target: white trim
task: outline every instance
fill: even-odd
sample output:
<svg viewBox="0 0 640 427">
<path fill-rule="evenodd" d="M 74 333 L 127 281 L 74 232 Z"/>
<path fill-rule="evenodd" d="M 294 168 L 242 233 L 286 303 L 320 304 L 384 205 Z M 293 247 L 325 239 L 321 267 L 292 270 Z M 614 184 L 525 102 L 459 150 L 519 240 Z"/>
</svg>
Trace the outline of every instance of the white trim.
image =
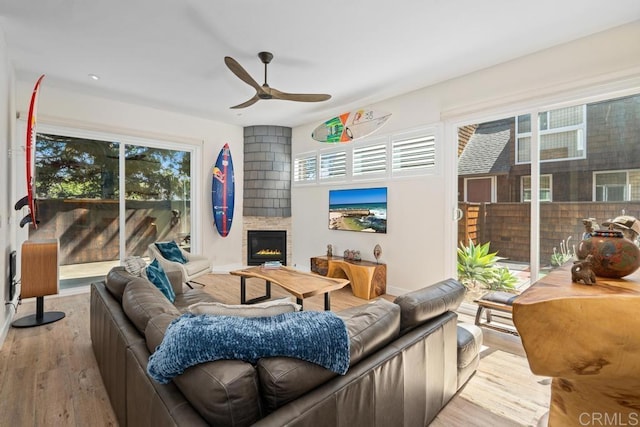
<svg viewBox="0 0 640 427">
<path fill-rule="evenodd" d="M 464 121 L 468 123 L 481 122 L 473 118 L 480 114 L 491 114 L 495 117 L 504 117 L 512 115 L 516 112 L 530 110 L 536 106 L 551 109 L 578 102 L 588 103 L 603 97 L 614 98 L 637 93 L 640 88 L 640 66 L 629 69 L 597 76 L 580 80 L 573 80 L 540 88 L 535 88 L 488 100 L 452 108 L 441 112 L 441 120 L 453 123 Z M 465 118 L 469 120 L 460 120 Z"/>
<path fill-rule="evenodd" d="M 65 118 L 61 118 L 44 114 L 38 114 L 38 132 L 42 132 L 42 127 L 48 127 L 58 129 L 66 129 L 79 132 L 86 131 L 92 134 L 106 134 L 131 138 L 138 138 L 157 141 L 163 141 L 172 144 L 184 144 L 200 146 L 202 142 L 201 140 L 177 135 L 171 135 L 164 133 L 158 133 L 123 127 L 107 126 L 103 123 L 82 121 Z M 26 120 L 27 112 L 17 112 L 18 119 Z"/>
<path fill-rule="evenodd" d="M 547 114 L 547 121 L 549 113 L 563 108 L 581 107 L 582 113 L 582 120 L 581 124 L 554 128 L 550 129 L 539 130 L 540 137 L 556 134 L 575 131 L 577 136 L 576 145 L 577 150 L 581 145 L 583 154 L 580 156 L 556 158 L 540 160 L 541 163 L 560 161 L 581 160 L 587 158 L 586 136 L 587 130 L 587 103 L 577 103 L 578 104 L 549 109 L 541 112 L 538 114 Z M 519 133 L 518 118 L 527 114 L 515 116 L 515 163 L 516 165 L 525 164 L 530 164 L 530 161 L 522 161 L 518 158 L 520 138 L 531 137 L 531 131 Z"/>
<path fill-rule="evenodd" d="M 548 188 L 550 196 L 550 200 L 541 200 L 541 202 L 553 202 L 553 174 L 540 174 L 540 179 L 547 177 L 549 178 L 549 186 Z M 531 175 L 521 175 L 520 178 L 520 203 L 529 203 L 530 200 L 524 200 L 524 189 L 525 191 L 524 182 L 525 177 L 530 179 Z M 539 192 L 543 189 L 540 187 Z"/>
<path fill-rule="evenodd" d="M 592 171 L 592 201 L 595 202 L 597 201 L 597 190 L 596 175 L 603 175 L 615 173 L 625 173 L 624 195 L 622 201 L 613 200 L 615 202 L 638 201 L 636 200 L 632 200 L 631 195 L 631 185 L 629 177 L 629 172 L 640 172 L 640 168 L 634 169 L 622 169 L 614 170 Z M 610 200 L 601 200 L 604 201 L 612 201 Z"/>
</svg>

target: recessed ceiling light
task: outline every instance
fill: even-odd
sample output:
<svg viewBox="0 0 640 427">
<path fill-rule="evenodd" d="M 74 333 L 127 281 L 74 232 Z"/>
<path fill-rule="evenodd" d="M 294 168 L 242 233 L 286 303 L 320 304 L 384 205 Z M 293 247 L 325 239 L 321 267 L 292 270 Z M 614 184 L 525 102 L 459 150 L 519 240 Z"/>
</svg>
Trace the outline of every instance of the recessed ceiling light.
<svg viewBox="0 0 640 427">
<path fill-rule="evenodd" d="M 89 78 L 93 79 L 91 80 L 96 80 L 96 81 L 100 79 L 101 78 L 97 75 L 93 74 L 88 74 Z"/>
</svg>

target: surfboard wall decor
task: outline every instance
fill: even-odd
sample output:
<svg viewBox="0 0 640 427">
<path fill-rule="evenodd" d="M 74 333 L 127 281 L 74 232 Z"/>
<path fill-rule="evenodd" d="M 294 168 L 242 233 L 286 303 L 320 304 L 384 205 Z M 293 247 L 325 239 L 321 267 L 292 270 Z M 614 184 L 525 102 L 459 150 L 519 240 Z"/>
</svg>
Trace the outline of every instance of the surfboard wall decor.
<svg viewBox="0 0 640 427">
<path fill-rule="evenodd" d="M 228 144 L 225 144 L 221 150 L 217 158 L 213 168 L 212 185 L 212 203 L 215 228 L 222 237 L 226 237 L 230 231 L 233 219 L 235 185 L 233 164 L 230 151 Z"/>
<path fill-rule="evenodd" d="M 37 217 L 35 187 L 35 157 L 36 135 L 36 122 L 37 98 L 41 82 L 45 76 L 43 73 L 37 80 L 32 93 L 28 112 L 26 138 L 26 173 L 27 195 L 20 199 L 14 206 L 15 210 L 19 210 L 28 205 L 29 213 L 20 220 L 20 228 L 29 223 L 31 223 L 36 230 L 38 222 Z"/>
<path fill-rule="evenodd" d="M 347 143 L 370 135 L 383 126 L 391 115 L 391 113 L 370 109 L 361 109 L 354 111 L 341 114 L 326 121 L 316 127 L 312 133 L 312 138 L 320 142 L 333 143 Z"/>
</svg>

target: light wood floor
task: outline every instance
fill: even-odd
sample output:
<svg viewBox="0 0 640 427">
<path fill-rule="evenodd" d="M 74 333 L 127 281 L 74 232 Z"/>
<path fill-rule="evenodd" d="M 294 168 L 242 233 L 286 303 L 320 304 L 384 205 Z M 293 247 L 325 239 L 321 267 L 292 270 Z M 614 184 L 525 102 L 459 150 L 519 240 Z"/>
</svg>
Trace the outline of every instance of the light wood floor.
<svg viewBox="0 0 640 427">
<path fill-rule="evenodd" d="M 99 374 L 91 346 L 89 330 L 89 293 L 61 297 L 57 296 L 45 297 L 45 311 L 64 311 L 66 318 L 52 324 L 26 329 L 11 328 L 0 352 L 0 426 L 113 426 L 117 424 Z M 516 354 L 518 346 L 508 342 L 502 343 L 500 337 L 489 336 L 489 340 L 493 347 L 485 350 L 478 372 L 441 412 L 431 425 L 436 427 L 479 426 L 535 426 L 547 410 L 550 390 L 548 379 L 534 376 L 530 372 L 525 358 Z M 239 277 L 227 275 L 215 275 L 202 280 L 205 289 L 223 302 L 239 304 Z M 332 293 L 332 310 L 338 310 L 365 302 L 353 296 L 348 288 Z M 35 313 L 35 298 L 20 305 L 15 319 Z M 305 310 L 322 310 L 324 302 L 321 295 L 305 300 Z M 248 298 L 258 296 L 263 289 L 263 281 L 249 281 Z M 283 289 L 273 286 L 272 297 L 289 296 Z M 460 320 L 474 322 L 469 316 L 461 315 Z"/>
</svg>

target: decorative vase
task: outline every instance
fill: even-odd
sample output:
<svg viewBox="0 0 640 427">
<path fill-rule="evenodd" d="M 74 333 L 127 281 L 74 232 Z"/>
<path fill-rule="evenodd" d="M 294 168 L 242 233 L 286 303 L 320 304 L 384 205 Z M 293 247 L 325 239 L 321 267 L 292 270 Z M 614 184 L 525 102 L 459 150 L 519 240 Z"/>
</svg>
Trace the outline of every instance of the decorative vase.
<svg viewBox="0 0 640 427">
<path fill-rule="evenodd" d="M 631 241 L 623 237 L 621 233 L 617 231 L 605 230 L 598 230 L 593 232 L 593 237 L 581 241 L 577 250 L 577 254 L 580 259 L 584 259 L 590 253 L 593 257 L 592 269 L 597 276 L 612 278 L 618 278 L 626 276 L 636 271 L 640 266 L 640 249 Z"/>
</svg>

